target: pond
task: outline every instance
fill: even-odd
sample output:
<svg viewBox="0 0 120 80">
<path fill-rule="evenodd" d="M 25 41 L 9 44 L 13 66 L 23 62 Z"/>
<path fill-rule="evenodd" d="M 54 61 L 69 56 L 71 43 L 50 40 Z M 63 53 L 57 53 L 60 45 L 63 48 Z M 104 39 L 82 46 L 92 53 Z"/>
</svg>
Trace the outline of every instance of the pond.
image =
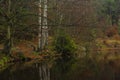
<svg viewBox="0 0 120 80">
<path fill-rule="evenodd" d="M 97 59 L 97 55 L 94 56 L 96 57 L 88 58 L 88 57 L 76 59 L 66 59 L 60 58 L 53 60 L 49 60 L 32 63 L 30 62 L 24 62 L 16 63 L 11 65 L 5 69 L 0 71 L 0 80 L 120 80 L 120 66 L 114 63 L 117 61 L 111 61 L 111 60 L 107 62 L 103 61 L 100 62 L 95 59 Z"/>
</svg>

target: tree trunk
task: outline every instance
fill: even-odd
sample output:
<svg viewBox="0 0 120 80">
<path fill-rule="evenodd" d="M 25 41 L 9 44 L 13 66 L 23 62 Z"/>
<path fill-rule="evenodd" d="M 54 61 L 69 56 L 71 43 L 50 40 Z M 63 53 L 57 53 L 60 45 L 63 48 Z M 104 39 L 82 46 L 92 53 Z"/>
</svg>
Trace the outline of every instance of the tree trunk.
<svg viewBox="0 0 120 80">
<path fill-rule="evenodd" d="M 38 35 L 39 39 L 38 44 L 38 50 L 41 51 L 44 49 L 45 49 L 45 48 L 48 43 L 48 32 L 47 19 L 47 6 L 48 8 L 47 4 L 47 0 L 40 0 L 39 9 L 39 16 L 40 14 L 39 21 L 39 31 Z M 42 1 L 43 1 L 43 2 L 42 3 Z"/>
<path fill-rule="evenodd" d="M 47 19 L 47 6 L 48 8 L 47 4 L 47 0 L 44 0 L 44 4 L 43 17 L 43 29 L 42 27 L 43 31 L 43 34 L 42 32 L 43 37 L 42 41 L 43 40 L 42 50 L 43 49 L 45 49 L 46 45 L 47 47 L 48 41 L 48 32 Z"/>
<path fill-rule="evenodd" d="M 12 46 L 12 42 L 11 33 L 11 29 L 12 25 L 10 21 L 7 28 L 7 39 L 5 44 L 4 45 L 4 51 L 5 53 L 10 55 L 11 54 Z M 8 13 L 10 16 L 11 10 L 10 12 L 11 8 L 11 0 L 9 0 L 8 3 Z"/>
<path fill-rule="evenodd" d="M 39 26 L 38 39 L 38 51 L 42 50 L 41 49 L 42 41 L 42 0 L 39 0 L 39 17 L 40 15 L 39 20 Z"/>
</svg>

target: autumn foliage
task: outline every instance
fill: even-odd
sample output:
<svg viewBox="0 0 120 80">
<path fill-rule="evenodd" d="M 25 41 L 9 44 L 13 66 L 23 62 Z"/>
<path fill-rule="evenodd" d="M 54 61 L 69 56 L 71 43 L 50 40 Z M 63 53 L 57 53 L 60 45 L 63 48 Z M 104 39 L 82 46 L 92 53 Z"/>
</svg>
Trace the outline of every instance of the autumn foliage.
<svg viewBox="0 0 120 80">
<path fill-rule="evenodd" d="M 109 27 L 106 31 L 106 32 L 107 37 L 111 38 L 109 37 L 113 37 L 117 35 L 118 35 L 118 30 L 117 26 L 113 25 L 115 26 Z"/>
</svg>

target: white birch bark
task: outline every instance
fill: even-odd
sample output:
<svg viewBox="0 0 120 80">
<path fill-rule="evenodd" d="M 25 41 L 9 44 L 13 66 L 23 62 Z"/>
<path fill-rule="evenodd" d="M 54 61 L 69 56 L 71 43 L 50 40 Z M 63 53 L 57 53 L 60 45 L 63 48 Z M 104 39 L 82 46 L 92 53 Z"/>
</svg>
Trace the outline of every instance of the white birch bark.
<svg viewBox="0 0 120 80">
<path fill-rule="evenodd" d="M 42 27 L 43 31 L 43 34 L 42 32 L 43 38 L 43 46 L 42 44 L 43 47 L 41 48 L 45 48 L 48 43 L 48 28 L 47 23 L 48 25 L 47 18 L 47 14 L 48 16 L 47 11 L 48 11 L 47 7 L 48 9 L 47 0 L 44 0 L 44 4 L 43 17 L 43 29 Z"/>
<path fill-rule="evenodd" d="M 38 33 L 38 37 L 40 38 L 38 39 L 39 41 L 38 41 L 38 47 L 40 50 L 43 50 L 48 43 L 48 26 L 47 25 L 49 23 L 47 22 L 47 11 L 49 10 L 47 9 L 48 8 L 48 5 L 47 5 L 47 0 L 39 0 L 39 2 L 40 4 L 39 4 L 39 15 L 41 16 L 39 17 L 39 33 Z M 42 10 L 43 9 L 43 10 Z M 43 12 L 42 12 L 43 11 Z"/>
<path fill-rule="evenodd" d="M 42 33 L 41 35 L 42 27 L 42 0 L 39 0 L 39 26 L 38 39 L 38 48 L 40 51 L 41 45 L 42 42 L 41 41 Z"/>
</svg>

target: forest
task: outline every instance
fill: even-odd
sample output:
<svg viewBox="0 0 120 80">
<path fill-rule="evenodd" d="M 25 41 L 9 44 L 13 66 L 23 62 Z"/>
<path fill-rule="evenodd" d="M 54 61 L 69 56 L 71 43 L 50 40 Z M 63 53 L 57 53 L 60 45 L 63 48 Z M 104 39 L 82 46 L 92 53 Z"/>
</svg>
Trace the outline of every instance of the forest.
<svg viewBox="0 0 120 80">
<path fill-rule="evenodd" d="M 0 80 L 120 80 L 120 55 L 119 53 L 120 49 L 120 0 L 0 0 Z"/>
</svg>

